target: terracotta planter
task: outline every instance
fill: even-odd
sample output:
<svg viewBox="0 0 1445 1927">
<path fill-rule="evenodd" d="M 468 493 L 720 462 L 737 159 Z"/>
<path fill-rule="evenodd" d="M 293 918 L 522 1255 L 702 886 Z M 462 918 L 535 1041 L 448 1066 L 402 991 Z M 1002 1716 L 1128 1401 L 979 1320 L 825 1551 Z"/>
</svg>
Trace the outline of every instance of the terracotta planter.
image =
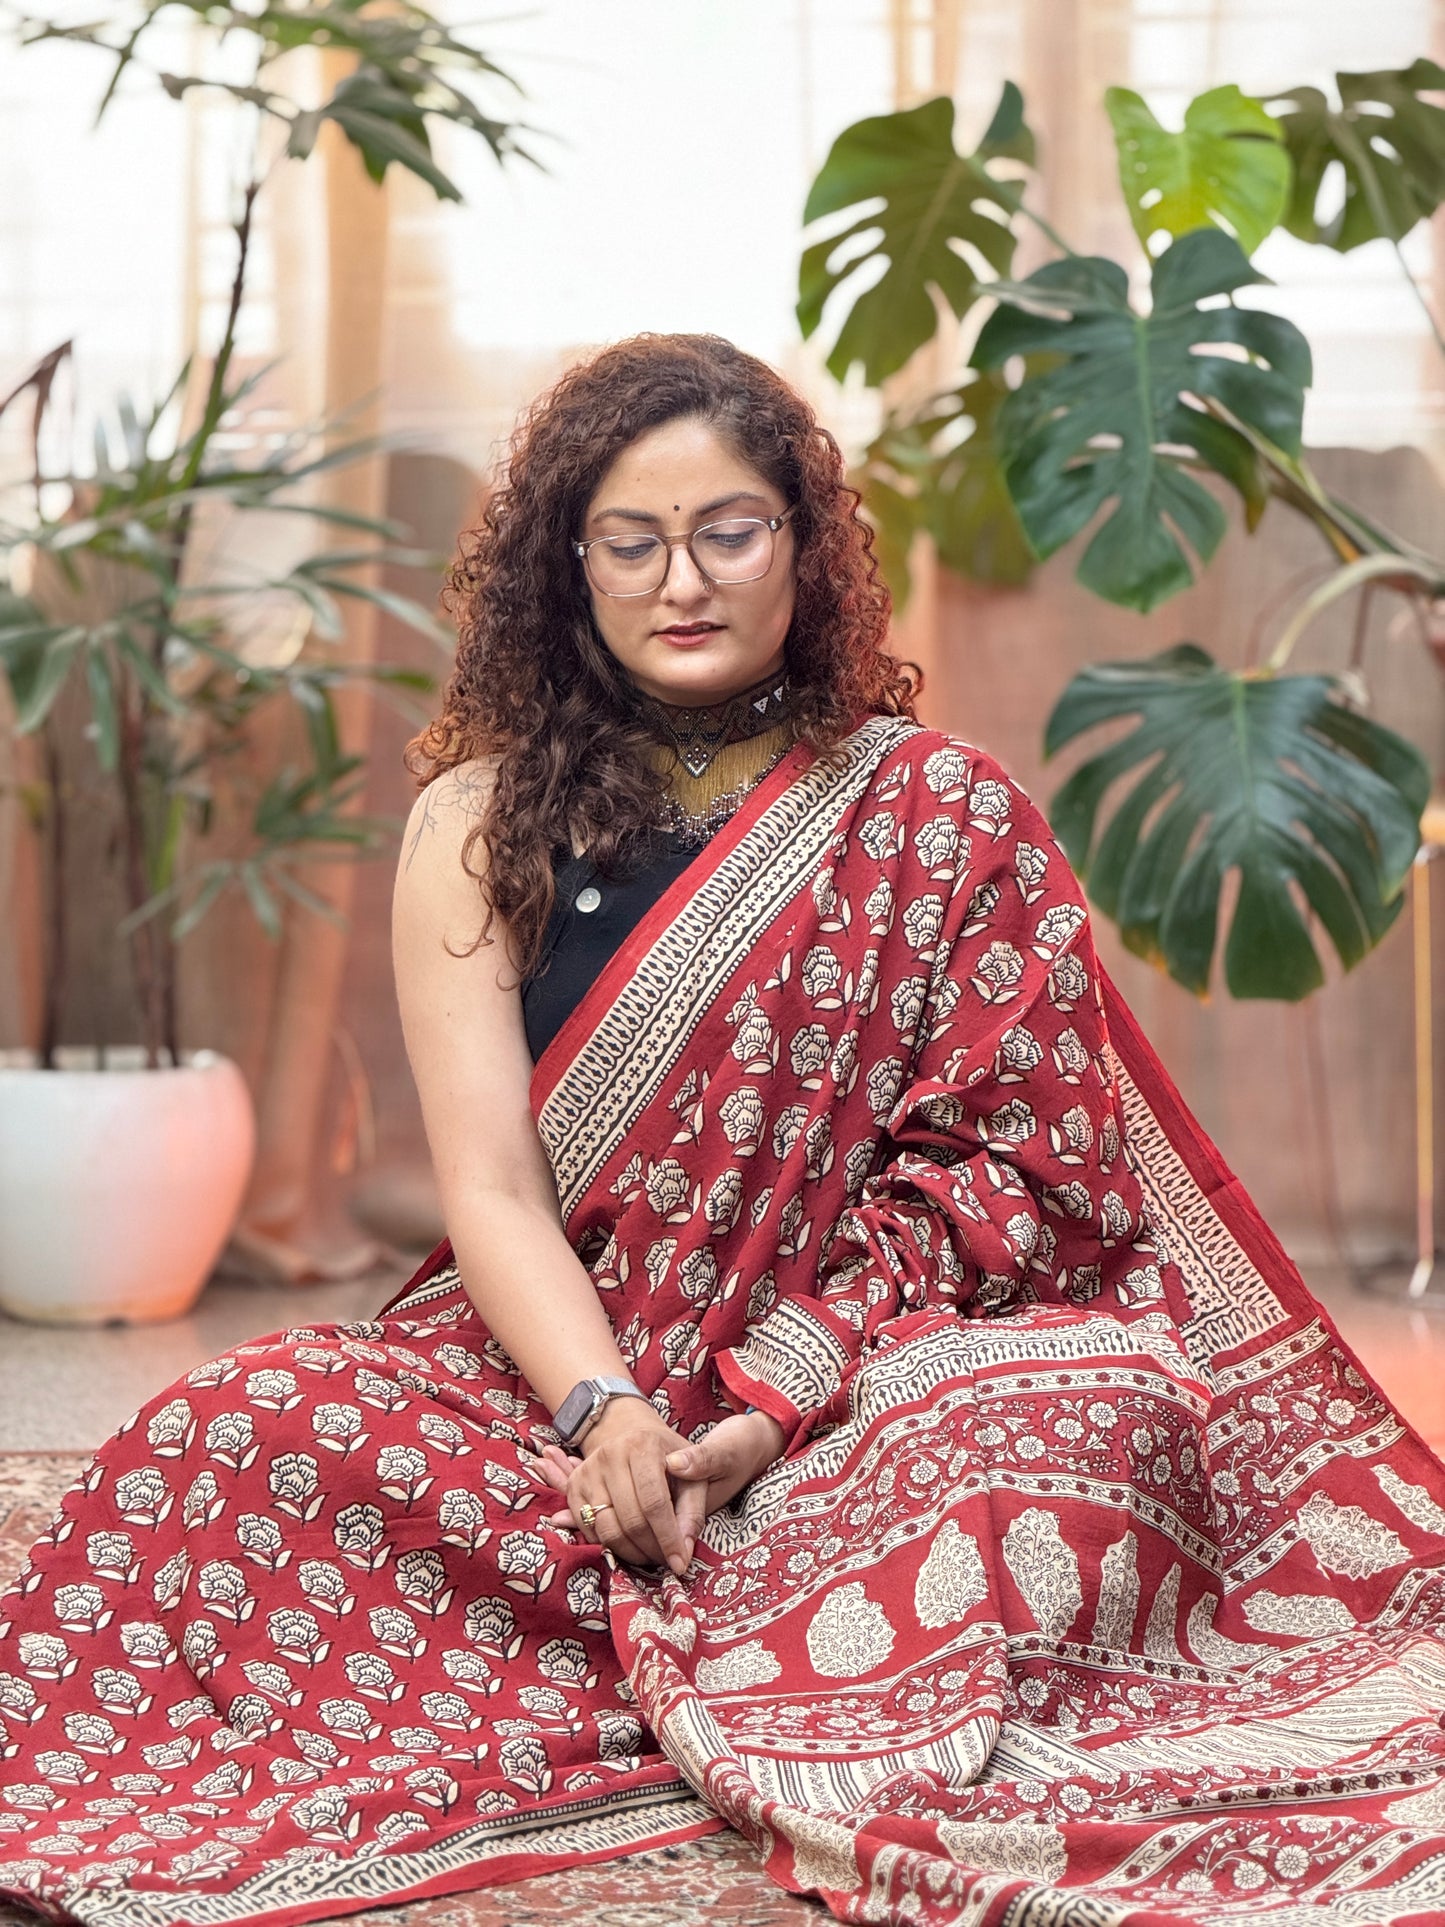
<svg viewBox="0 0 1445 1927">
<path fill-rule="evenodd" d="M 43 1072 L 23 1053 L 0 1053 L 0 1309 L 19 1319 L 45 1323 L 155 1322 L 181 1316 L 193 1306 L 233 1226 L 251 1169 L 256 1131 L 249 1092 L 236 1065 L 213 1052 L 195 1053 L 178 1067 L 147 1071 L 137 1050 L 107 1052 L 106 1069 L 97 1068 L 93 1051 L 61 1052 L 61 1069 Z"/>
</svg>

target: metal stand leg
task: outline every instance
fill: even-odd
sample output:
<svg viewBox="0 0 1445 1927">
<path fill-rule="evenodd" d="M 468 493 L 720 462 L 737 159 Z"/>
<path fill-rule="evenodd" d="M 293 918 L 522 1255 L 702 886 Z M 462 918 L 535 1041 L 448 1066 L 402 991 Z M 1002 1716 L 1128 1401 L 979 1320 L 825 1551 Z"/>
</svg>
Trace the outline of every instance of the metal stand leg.
<svg viewBox="0 0 1445 1927">
<path fill-rule="evenodd" d="M 1411 906 L 1414 973 L 1414 1062 L 1416 1111 L 1417 1259 L 1406 1294 L 1410 1300 L 1423 1298 L 1435 1273 L 1437 1257 L 1435 1199 L 1433 993 L 1429 865 L 1435 849 L 1428 844 L 1421 848 L 1412 870 Z"/>
</svg>

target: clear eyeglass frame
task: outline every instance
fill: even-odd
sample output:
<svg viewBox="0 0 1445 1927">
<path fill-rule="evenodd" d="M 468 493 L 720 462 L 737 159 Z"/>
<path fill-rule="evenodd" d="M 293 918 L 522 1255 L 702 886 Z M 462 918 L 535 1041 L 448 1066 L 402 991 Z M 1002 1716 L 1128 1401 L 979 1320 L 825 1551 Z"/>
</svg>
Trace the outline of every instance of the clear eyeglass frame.
<svg viewBox="0 0 1445 1927">
<path fill-rule="evenodd" d="M 634 599 L 658 593 L 667 582 L 673 550 L 680 546 L 686 547 L 695 568 L 704 580 L 715 585 L 732 586 L 763 579 L 771 571 L 776 551 L 776 534 L 795 514 L 797 505 L 793 504 L 775 517 L 730 517 L 698 526 L 687 535 L 670 537 L 650 533 L 609 536 L 574 541 L 571 545 L 574 553 L 582 562 L 592 586 L 611 599 Z M 741 523 L 765 529 L 769 532 L 769 548 L 763 567 L 746 576 L 720 576 L 703 567 L 692 545 L 698 537 L 719 528 L 736 528 Z M 644 540 L 665 553 L 666 559 L 659 578 L 646 588 L 631 590 L 609 589 L 599 582 L 593 568 L 591 552 L 598 547 L 634 546 Z"/>
</svg>

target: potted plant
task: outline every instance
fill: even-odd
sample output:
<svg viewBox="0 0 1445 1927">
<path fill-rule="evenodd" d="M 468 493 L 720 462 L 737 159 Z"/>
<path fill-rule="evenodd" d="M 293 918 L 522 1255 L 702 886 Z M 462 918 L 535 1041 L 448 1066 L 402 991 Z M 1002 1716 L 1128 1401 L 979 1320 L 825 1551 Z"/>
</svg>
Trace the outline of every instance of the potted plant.
<svg viewBox="0 0 1445 1927">
<path fill-rule="evenodd" d="M 88 463 L 54 474 L 41 462 L 42 426 L 71 347 L 60 345 L 0 405 L 32 409 L 34 460 L 28 512 L 0 525 L 0 711 L 31 763 L 25 790 L 44 869 L 43 1007 L 36 1051 L 10 1054 L 0 1071 L 0 1307 L 18 1317 L 65 1321 L 171 1318 L 193 1304 L 233 1224 L 247 1180 L 255 1137 L 249 1096 L 235 1064 L 181 1036 L 177 984 L 184 940 L 224 893 L 239 892 L 273 936 L 286 903 L 323 916 L 330 908 L 305 880 L 307 863 L 371 853 L 388 829 L 358 813 L 362 759 L 345 747 L 335 696 L 357 678 L 404 697 L 431 684 L 425 674 L 340 655 L 344 606 L 366 600 L 447 642 L 430 611 L 377 585 L 380 564 L 420 562 L 393 525 L 327 500 L 322 478 L 378 452 L 333 421 L 268 444 L 246 434 L 247 414 L 266 372 L 237 366 L 257 201 L 275 175 L 306 162 L 322 139 L 345 143 L 375 183 L 395 163 L 447 198 L 461 198 L 431 150 L 430 127 L 440 121 L 479 134 L 499 161 L 521 152 L 514 122 L 476 106 L 464 84 L 506 81 L 486 56 L 410 0 L 334 0 L 254 11 L 209 1 L 194 12 L 205 56 L 192 72 L 151 71 L 173 100 L 197 88 L 219 89 L 250 134 L 253 159 L 234 186 L 234 272 L 221 340 L 208 362 L 188 361 L 167 394 L 144 409 L 119 396 Z M 136 1033 L 130 1047 L 100 1051 L 65 1037 L 71 851 L 82 801 L 65 781 L 63 743 L 76 733 L 76 710 L 96 763 L 126 911 L 116 936 L 128 951 L 136 992 Z M 125 77 L 144 73 L 160 5 L 147 5 L 138 25 L 23 21 L 21 42 L 61 39 L 104 51 L 113 62 L 101 113 Z M 328 539 L 278 574 L 246 561 L 249 518 L 304 517 Z M 254 729 L 283 711 L 294 753 L 282 768 L 255 776 Z M 311 102 L 283 90 L 309 50 L 324 84 Z"/>
<path fill-rule="evenodd" d="M 1303 454 L 1300 425 L 1312 364 L 1307 340 L 1289 321 L 1233 297 L 1263 279 L 1250 257 L 1276 227 L 1341 252 L 1382 236 L 1396 246 L 1445 199 L 1445 111 L 1425 96 L 1445 91 L 1445 67 L 1420 59 L 1404 70 L 1336 76 L 1338 100 L 1301 86 L 1260 101 L 1224 85 L 1191 101 L 1179 132 L 1163 128 L 1137 93 L 1108 91 L 1122 189 L 1150 278 L 1148 302 L 1135 304 L 1123 264 L 1077 253 L 1027 205 L 1035 143 L 1012 83 L 975 152 L 957 152 L 950 99 L 858 123 L 838 137 L 809 194 L 798 312 L 804 335 L 839 317 L 828 367 L 879 386 L 936 335 L 945 307 L 967 325 L 968 349 L 958 382 L 920 407 L 889 409 L 857 477 L 897 599 L 907 597 L 909 544 L 924 529 L 946 565 L 982 581 L 1017 582 L 1066 543 L 1085 536 L 1076 575 L 1089 591 L 1142 613 L 1188 586 L 1213 555 L 1227 526 L 1219 492 L 1234 492 L 1253 530 L 1273 499 L 1309 521 L 1325 543 L 1326 579 L 1298 599 L 1265 663 L 1225 668 L 1190 641 L 1144 661 L 1093 665 L 1069 683 L 1046 725 L 1046 755 L 1099 726 L 1115 725 L 1108 747 L 1078 768 L 1051 803 L 1052 822 L 1098 908 L 1117 922 L 1124 942 L 1199 995 L 1211 984 L 1229 878 L 1239 879 L 1222 946 L 1223 981 L 1235 997 L 1301 1000 L 1325 980 L 1314 933 L 1323 930 L 1347 970 L 1376 945 L 1399 914 L 1430 778 L 1416 749 L 1364 713 L 1360 678 L 1289 673 L 1293 650 L 1316 617 L 1343 594 L 1384 590 L 1416 602 L 1427 638 L 1445 594 L 1445 559 L 1422 553 L 1326 490 Z M 1022 280 L 1010 275 L 1022 222 L 1039 229 L 1056 256 Z M 1343 201 L 1329 202 L 1329 174 L 1343 176 Z"/>
</svg>

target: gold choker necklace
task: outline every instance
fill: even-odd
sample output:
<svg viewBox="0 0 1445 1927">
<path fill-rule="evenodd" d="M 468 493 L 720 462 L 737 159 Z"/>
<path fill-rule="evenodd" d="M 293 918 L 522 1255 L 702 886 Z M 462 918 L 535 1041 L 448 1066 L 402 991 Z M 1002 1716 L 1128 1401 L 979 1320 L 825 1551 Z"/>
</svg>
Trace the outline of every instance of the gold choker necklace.
<svg viewBox="0 0 1445 1927">
<path fill-rule="evenodd" d="M 684 770 L 694 779 L 702 777 L 722 749 L 757 736 L 776 728 L 789 714 L 787 671 L 780 671 L 716 703 L 693 706 L 667 703 L 638 691 L 642 723 L 660 741 L 671 745 Z"/>
<path fill-rule="evenodd" d="M 785 672 L 778 672 L 719 702 L 695 706 L 666 704 L 653 697 L 641 697 L 641 719 L 654 738 L 651 760 L 662 780 L 658 823 L 688 844 L 702 846 L 722 826 L 793 744 L 790 696 Z"/>
</svg>

